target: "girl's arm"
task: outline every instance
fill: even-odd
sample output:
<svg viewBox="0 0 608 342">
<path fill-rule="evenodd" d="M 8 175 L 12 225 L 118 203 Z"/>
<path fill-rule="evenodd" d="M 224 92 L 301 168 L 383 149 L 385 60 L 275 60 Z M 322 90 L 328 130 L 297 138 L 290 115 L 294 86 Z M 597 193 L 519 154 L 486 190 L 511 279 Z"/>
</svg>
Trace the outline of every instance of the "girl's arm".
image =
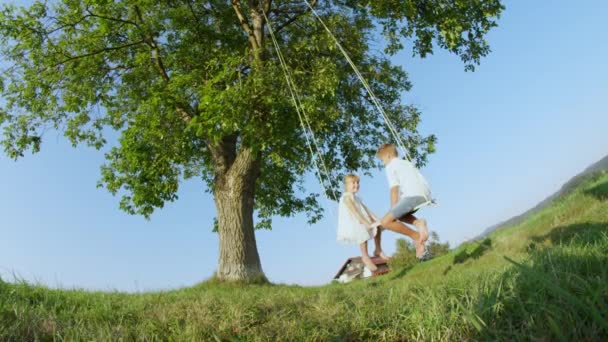
<svg viewBox="0 0 608 342">
<path fill-rule="evenodd" d="M 380 219 L 365 205 L 362 201 L 361 203 L 366 212 L 369 216 L 370 217 L 375 221 L 380 221 Z"/>
<path fill-rule="evenodd" d="M 371 222 L 367 222 L 368 220 L 356 209 L 355 204 L 352 198 L 353 197 L 347 197 L 343 200 L 347 208 L 355 217 L 361 224 L 367 225 L 371 224 Z"/>
<path fill-rule="evenodd" d="M 380 226 L 380 218 L 379 218 L 368 208 L 362 203 L 361 203 L 369 216 L 370 217 L 372 218 L 373 222 L 371 222 L 368 226 L 371 228 Z"/>
</svg>

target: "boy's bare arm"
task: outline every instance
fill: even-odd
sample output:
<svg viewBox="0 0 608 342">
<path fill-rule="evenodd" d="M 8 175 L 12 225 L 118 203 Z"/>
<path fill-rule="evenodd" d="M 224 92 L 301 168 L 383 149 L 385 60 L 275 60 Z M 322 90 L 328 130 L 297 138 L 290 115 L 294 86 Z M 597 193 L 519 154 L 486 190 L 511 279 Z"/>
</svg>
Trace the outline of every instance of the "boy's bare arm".
<svg viewBox="0 0 608 342">
<path fill-rule="evenodd" d="M 391 208 L 395 206 L 398 201 L 399 197 L 399 186 L 397 185 L 398 186 L 393 186 L 390 190 L 391 204 Z"/>
<path fill-rule="evenodd" d="M 361 213 L 356 208 L 352 199 L 353 198 L 345 198 L 345 202 L 344 202 L 347 208 L 357 219 L 361 224 L 369 225 L 372 222 L 367 222 L 367 218 L 366 220 Z"/>
</svg>

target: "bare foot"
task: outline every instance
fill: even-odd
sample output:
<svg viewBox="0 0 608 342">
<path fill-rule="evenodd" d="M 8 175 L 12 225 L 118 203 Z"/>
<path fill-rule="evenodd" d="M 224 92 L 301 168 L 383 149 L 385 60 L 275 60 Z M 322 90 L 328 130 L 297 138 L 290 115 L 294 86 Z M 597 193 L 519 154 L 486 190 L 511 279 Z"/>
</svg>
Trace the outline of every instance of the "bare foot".
<svg viewBox="0 0 608 342">
<path fill-rule="evenodd" d="M 381 251 L 380 252 L 376 252 L 375 251 L 374 256 L 379 257 L 383 259 L 388 261 L 389 259 L 390 261 L 390 257 L 383 253 L 385 252 Z"/>
<path fill-rule="evenodd" d="M 416 256 L 417 258 L 421 258 L 425 253 L 426 248 L 424 243 L 420 241 L 416 241 L 415 243 L 416 251 Z"/>
<path fill-rule="evenodd" d="M 427 224 L 426 220 L 423 219 L 422 218 L 418 224 L 418 226 L 420 237 L 420 242 L 423 244 L 427 241 L 429 236 Z"/>
<path fill-rule="evenodd" d="M 377 268 L 375 264 L 374 264 L 369 256 L 362 256 L 362 261 L 369 270 L 373 272 L 377 270 Z"/>
</svg>

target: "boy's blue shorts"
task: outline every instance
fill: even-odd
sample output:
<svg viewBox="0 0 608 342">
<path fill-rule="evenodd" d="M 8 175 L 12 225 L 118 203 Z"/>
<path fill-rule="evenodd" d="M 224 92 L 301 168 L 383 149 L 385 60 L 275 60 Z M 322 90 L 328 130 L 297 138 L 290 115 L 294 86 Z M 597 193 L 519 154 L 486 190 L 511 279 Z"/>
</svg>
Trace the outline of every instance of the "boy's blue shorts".
<svg viewBox="0 0 608 342">
<path fill-rule="evenodd" d="M 399 200 L 395 206 L 391 208 L 389 212 L 395 216 L 395 218 L 399 219 L 409 214 L 413 214 L 423 205 L 429 201 L 425 197 L 421 196 L 412 196 L 410 197 L 406 197 Z"/>
</svg>

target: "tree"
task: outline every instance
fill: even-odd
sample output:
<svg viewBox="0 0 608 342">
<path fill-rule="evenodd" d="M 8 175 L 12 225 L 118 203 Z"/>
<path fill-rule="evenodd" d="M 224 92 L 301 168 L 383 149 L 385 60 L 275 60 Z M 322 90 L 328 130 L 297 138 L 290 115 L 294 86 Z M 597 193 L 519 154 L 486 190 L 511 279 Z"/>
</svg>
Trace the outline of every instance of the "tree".
<svg viewBox="0 0 608 342">
<path fill-rule="evenodd" d="M 199 176 L 215 200 L 220 249 L 217 277 L 223 280 L 250 280 L 264 278 L 255 241 L 253 215 L 258 218 L 255 228 L 271 228 L 271 217 L 306 212 L 309 222 L 315 223 L 324 213 L 317 200 L 319 195 L 303 188 L 303 176 L 312 170 L 314 156 L 309 154 L 275 53 L 267 40 L 269 30 L 263 14 L 269 16 L 320 147 L 319 157 L 331 172 L 328 193 L 337 192 L 339 176 L 348 170 L 367 171 L 376 166 L 374 155 L 377 145 L 387 140 L 384 127 L 358 80 L 304 1 L 238 0 L 191 1 L 187 0 L 58 0 L 51 4 L 39 1 L 25 9 L 4 4 L 0 18 L 0 43 L 5 64 L 2 71 L 0 111 L 4 150 L 13 160 L 39 150 L 46 130 L 61 130 L 74 146 L 83 143 L 99 149 L 106 144 L 107 131 L 115 130 L 121 135 L 107 154 L 99 185 L 121 196 L 120 209 L 147 217 L 166 202 L 176 200 L 180 180 Z M 417 130 L 421 113 L 414 107 L 400 103 L 400 94 L 411 87 L 404 71 L 368 45 L 380 35 L 387 39 L 385 53 L 394 54 L 411 41 L 414 55 L 427 56 L 436 45 L 457 54 L 470 71 L 490 49 L 482 37 L 494 26 L 503 8 L 499 0 L 311 1 L 362 72 L 400 133 L 406 136 L 409 152 L 420 167 L 434 150 L 435 136 L 421 136 Z"/>
<path fill-rule="evenodd" d="M 401 238 L 396 240 L 396 250 L 389 261 L 389 265 L 390 265 L 392 269 L 405 269 L 414 265 L 418 262 L 416 255 L 415 245 L 409 240 Z"/>
<path fill-rule="evenodd" d="M 392 268 L 399 268 L 404 269 L 414 265 L 418 262 L 416 255 L 416 249 L 414 243 L 410 240 L 400 238 L 396 240 L 396 250 L 389 262 Z M 438 233 L 433 230 L 430 235 L 430 238 L 427 244 L 426 249 L 432 258 L 435 258 L 449 253 L 450 249 L 449 242 L 441 243 Z"/>
<path fill-rule="evenodd" d="M 430 254 L 434 257 L 438 257 L 442 255 L 447 254 L 450 250 L 449 242 L 441 243 L 439 237 L 438 233 L 437 233 L 433 231 L 430 236 L 430 241 L 427 246 L 427 248 Z"/>
</svg>

